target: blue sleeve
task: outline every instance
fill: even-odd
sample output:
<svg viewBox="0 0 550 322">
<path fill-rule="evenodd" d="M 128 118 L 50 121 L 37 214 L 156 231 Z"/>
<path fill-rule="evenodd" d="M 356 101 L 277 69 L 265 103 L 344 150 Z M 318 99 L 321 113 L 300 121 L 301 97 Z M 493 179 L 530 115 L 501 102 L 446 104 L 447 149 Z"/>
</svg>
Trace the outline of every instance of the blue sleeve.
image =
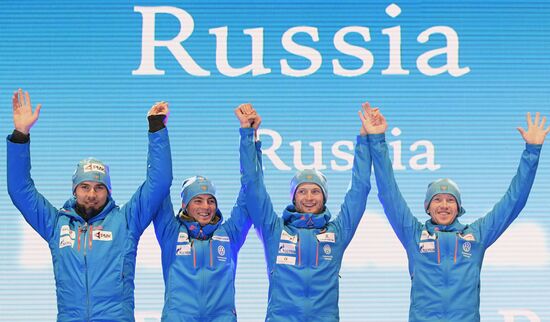
<svg viewBox="0 0 550 322">
<path fill-rule="evenodd" d="M 30 143 L 19 144 L 11 142 L 8 136 L 7 143 L 7 188 L 12 201 L 17 208 L 23 215 L 25 219 L 42 238 L 49 242 L 54 232 L 57 218 L 58 210 L 50 204 L 50 202 L 39 193 L 36 188 L 30 174 L 31 169 L 30 150 Z"/>
<path fill-rule="evenodd" d="M 484 217 L 480 218 L 471 224 L 472 228 L 477 229 L 480 233 L 480 238 L 485 247 L 488 247 L 497 240 L 497 239 L 517 217 L 525 205 L 535 178 L 537 168 L 542 145 L 536 145 L 526 144 L 526 147 L 522 154 L 518 169 L 516 174 L 512 180 L 508 189 L 500 201 Z"/>
<path fill-rule="evenodd" d="M 240 133 L 241 137 L 240 142 L 240 160 L 241 182 L 241 188 L 244 194 L 244 198 L 247 210 L 262 241 L 266 242 L 277 228 L 279 222 L 278 217 L 274 211 L 273 206 L 264 184 L 262 166 L 260 145 L 254 143 L 254 129 L 250 128 L 241 128 Z"/>
<path fill-rule="evenodd" d="M 156 237 L 161 249 L 161 257 L 164 281 L 167 282 L 169 268 L 175 257 L 175 251 L 179 229 L 179 224 L 177 219 L 174 214 L 174 211 L 170 196 L 167 196 L 164 200 L 158 211 L 154 216 L 153 221 Z"/>
<path fill-rule="evenodd" d="M 352 171 L 351 183 L 341 207 L 340 212 L 335 222 L 342 230 L 344 241 L 346 245 L 350 242 L 357 228 L 364 213 L 368 195 L 370 191 L 371 187 L 370 181 L 372 162 L 368 145 L 367 136 L 357 136 L 357 141 L 355 149 Z"/>
<path fill-rule="evenodd" d="M 393 171 L 392 164 L 385 138 L 385 134 L 368 135 L 369 143 L 378 190 L 378 196 L 387 217 L 394 231 L 404 247 L 407 248 L 408 244 L 414 237 L 414 233 L 419 229 L 421 225 L 411 212 L 397 185 Z"/>
<path fill-rule="evenodd" d="M 171 197 L 167 196 L 164 200 L 160 208 L 155 214 L 153 218 L 153 222 L 156 236 L 159 243 L 162 247 L 168 239 L 172 238 L 171 232 L 174 226 L 177 226 L 177 219 L 175 216 L 172 202 L 171 201 Z"/>
<path fill-rule="evenodd" d="M 132 231 L 140 236 L 147 227 L 169 194 L 172 181 L 172 166 L 170 146 L 167 129 L 165 128 L 153 133 L 148 133 L 149 140 L 147 162 L 147 175 L 145 181 L 134 194 L 128 203 L 124 205 L 123 210 L 127 217 L 128 224 Z"/>
<path fill-rule="evenodd" d="M 225 223 L 226 228 L 229 235 L 233 243 L 232 245 L 238 250 L 241 248 L 245 241 L 252 223 L 251 219 L 247 212 L 243 188 L 241 187 L 238 197 L 234 206 L 231 212 L 231 216 Z"/>
</svg>

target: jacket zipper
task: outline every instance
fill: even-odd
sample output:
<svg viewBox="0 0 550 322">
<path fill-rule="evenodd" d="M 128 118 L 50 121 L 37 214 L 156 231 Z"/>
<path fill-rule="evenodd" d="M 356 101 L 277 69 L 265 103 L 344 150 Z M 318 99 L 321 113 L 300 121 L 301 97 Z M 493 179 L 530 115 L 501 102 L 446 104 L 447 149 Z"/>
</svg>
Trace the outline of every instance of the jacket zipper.
<svg viewBox="0 0 550 322">
<path fill-rule="evenodd" d="M 85 273 L 86 295 L 86 302 L 87 320 L 90 321 L 90 305 L 89 284 L 88 275 L 87 254 L 87 249 L 86 242 L 84 242 L 83 245 L 83 254 L 85 269 Z M 81 230 L 84 234 L 84 239 L 85 241 L 88 237 L 89 239 L 88 232 L 88 223 L 86 223 L 80 228 L 79 229 L 79 233 Z M 79 235 L 79 246 L 80 244 L 80 233 Z"/>
</svg>

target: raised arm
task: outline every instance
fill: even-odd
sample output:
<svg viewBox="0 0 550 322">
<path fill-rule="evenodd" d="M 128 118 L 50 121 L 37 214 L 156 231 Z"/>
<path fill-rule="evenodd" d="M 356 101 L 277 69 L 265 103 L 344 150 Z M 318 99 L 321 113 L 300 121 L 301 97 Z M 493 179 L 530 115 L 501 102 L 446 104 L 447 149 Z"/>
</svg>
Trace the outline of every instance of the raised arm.
<svg viewBox="0 0 550 322">
<path fill-rule="evenodd" d="M 159 210 L 164 200 L 169 196 L 172 179 L 172 166 L 170 146 L 166 124 L 169 113 L 168 104 L 165 102 L 158 102 L 148 112 L 149 129 L 148 138 L 149 140 L 147 162 L 147 173 L 145 182 L 139 187 L 130 200 L 124 207 L 131 207 L 126 212 L 129 226 L 134 227 L 134 231 L 141 234 L 150 223 L 153 217 Z"/>
<path fill-rule="evenodd" d="M 527 131 L 520 127 L 518 130 L 526 143 L 520 161 L 516 174 L 513 178 L 507 191 L 500 201 L 483 217 L 475 221 L 471 226 L 478 229 L 480 233 L 482 242 L 488 247 L 500 236 L 519 214 L 525 205 L 535 178 L 537 168 L 541 149 L 546 136 L 550 131 L 550 127 L 544 128 L 546 120 L 545 116 L 540 121 L 540 114 L 537 112 L 533 123 L 530 113 L 527 113 Z"/>
<path fill-rule="evenodd" d="M 378 190 L 378 196 L 387 217 L 393 229 L 400 240 L 404 247 L 408 247 L 408 242 L 412 239 L 412 235 L 420 224 L 411 212 L 396 183 L 385 137 L 385 132 L 388 126 L 384 117 L 378 109 L 372 109 L 368 103 L 363 104 L 363 111 L 359 112 L 364 130 L 368 135 L 369 146 L 373 163 Z"/>
<path fill-rule="evenodd" d="M 361 125 L 360 131 L 360 135 L 357 136 L 352 170 L 351 183 L 341 207 L 339 215 L 335 220 L 336 224 L 340 225 L 345 239 L 346 244 L 350 242 L 355 232 L 364 213 L 366 206 L 367 198 L 371 188 L 370 178 L 371 174 L 372 161 L 369 149 L 367 133 Z"/>
<path fill-rule="evenodd" d="M 54 231 L 55 223 L 57 216 L 57 210 L 36 189 L 30 174 L 31 169 L 30 152 L 30 130 L 38 119 L 41 107 L 39 103 L 33 112 L 29 94 L 20 89 L 12 96 L 13 114 L 13 118 L 15 130 L 7 139 L 7 188 L 12 201 L 17 208 L 23 215 L 26 221 L 47 241 L 49 241 Z"/>
<path fill-rule="evenodd" d="M 265 241 L 269 239 L 276 227 L 278 220 L 277 216 L 273 209 L 272 203 L 265 187 L 263 176 L 261 157 L 260 143 L 255 141 L 255 133 L 261 122 L 261 118 L 252 107 L 250 104 L 242 104 L 234 111 L 241 125 L 240 132 L 240 160 L 241 182 L 241 189 L 244 194 L 244 198 L 247 210 L 262 240 Z"/>
</svg>

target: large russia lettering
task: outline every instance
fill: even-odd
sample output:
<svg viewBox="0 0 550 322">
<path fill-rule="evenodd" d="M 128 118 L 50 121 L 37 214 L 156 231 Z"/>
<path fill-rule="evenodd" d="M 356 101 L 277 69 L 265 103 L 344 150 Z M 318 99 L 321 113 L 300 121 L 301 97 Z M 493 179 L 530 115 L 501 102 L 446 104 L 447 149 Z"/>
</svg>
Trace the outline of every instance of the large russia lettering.
<svg viewBox="0 0 550 322">
<path fill-rule="evenodd" d="M 156 67 L 155 54 L 156 47 L 166 47 L 184 71 L 193 76 L 210 76 L 211 72 L 201 67 L 184 47 L 182 43 L 192 35 L 194 28 L 194 18 L 186 11 L 180 8 L 165 6 L 151 7 L 135 6 L 134 11 L 140 13 L 142 18 L 141 62 L 137 70 L 132 71 L 132 75 L 164 75 L 165 71 Z M 459 67 L 459 38 L 457 32 L 449 26 L 433 26 L 421 32 L 416 39 L 421 44 L 427 43 L 433 35 L 440 35 L 445 38 L 446 46 L 424 52 L 416 58 L 416 66 L 419 72 L 429 77 L 447 73 L 457 78 L 470 72 L 469 67 Z M 228 58 L 228 26 L 209 29 L 209 34 L 215 36 L 216 46 L 216 67 L 220 74 L 230 77 L 236 77 L 250 73 L 254 76 L 269 74 L 272 70 L 264 65 L 264 28 L 243 29 L 243 33 L 251 38 L 251 61 L 247 66 L 235 67 L 230 64 Z M 315 48 L 298 43 L 294 40 L 294 36 L 301 34 L 307 35 L 313 42 L 320 42 L 318 28 L 313 26 L 296 26 L 288 29 L 281 35 L 281 42 L 284 49 L 290 54 L 301 57 L 309 62 L 309 67 L 299 69 L 292 66 L 285 57 L 279 60 L 282 75 L 294 77 L 304 77 L 316 73 L 323 64 L 323 55 Z M 332 71 L 336 76 L 355 77 L 368 73 L 374 65 L 375 57 L 367 48 L 348 43 L 344 38 L 349 34 L 359 34 L 365 43 L 371 40 L 371 29 L 363 26 L 347 26 L 337 31 L 333 37 L 334 48 L 341 53 L 361 61 L 361 66 L 351 70 L 343 66 L 339 59 L 331 59 Z M 387 68 L 381 71 L 381 75 L 408 75 L 411 71 L 403 68 L 401 52 L 401 26 L 397 25 L 389 28 L 382 29 L 381 33 L 388 37 L 389 61 Z M 161 14 L 167 14 L 176 17 L 180 26 L 177 35 L 169 40 L 159 40 L 155 39 L 156 17 Z M 393 19 L 401 15 L 401 8 L 394 3 L 386 8 L 386 15 Z M 431 59 L 445 54 L 445 64 L 435 67 L 429 64 Z"/>
</svg>

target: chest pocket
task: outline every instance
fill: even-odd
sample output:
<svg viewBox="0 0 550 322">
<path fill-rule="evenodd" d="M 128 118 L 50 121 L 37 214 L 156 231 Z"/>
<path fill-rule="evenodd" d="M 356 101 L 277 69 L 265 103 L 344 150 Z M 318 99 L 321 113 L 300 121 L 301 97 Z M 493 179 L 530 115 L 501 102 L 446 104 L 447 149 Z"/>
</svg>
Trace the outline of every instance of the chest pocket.
<svg viewBox="0 0 550 322">
<path fill-rule="evenodd" d="M 475 258 L 479 257 L 481 252 L 480 244 L 473 234 L 469 233 L 465 234 L 457 234 L 457 247 L 456 254 L 457 262 L 467 262 L 471 261 Z"/>
<path fill-rule="evenodd" d="M 324 263 L 328 264 L 332 262 L 335 256 L 339 256 L 340 252 L 337 242 L 337 236 L 335 232 L 324 232 L 316 235 L 317 243 L 317 251 L 316 266 L 323 265 Z"/>
<path fill-rule="evenodd" d="M 211 239 L 210 244 L 210 248 L 211 266 L 218 267 L 224 265 L 230 265 L 232 260 L 232 252 L 230 240 L 228 236 L 214 235 Z"/>
</svg>

